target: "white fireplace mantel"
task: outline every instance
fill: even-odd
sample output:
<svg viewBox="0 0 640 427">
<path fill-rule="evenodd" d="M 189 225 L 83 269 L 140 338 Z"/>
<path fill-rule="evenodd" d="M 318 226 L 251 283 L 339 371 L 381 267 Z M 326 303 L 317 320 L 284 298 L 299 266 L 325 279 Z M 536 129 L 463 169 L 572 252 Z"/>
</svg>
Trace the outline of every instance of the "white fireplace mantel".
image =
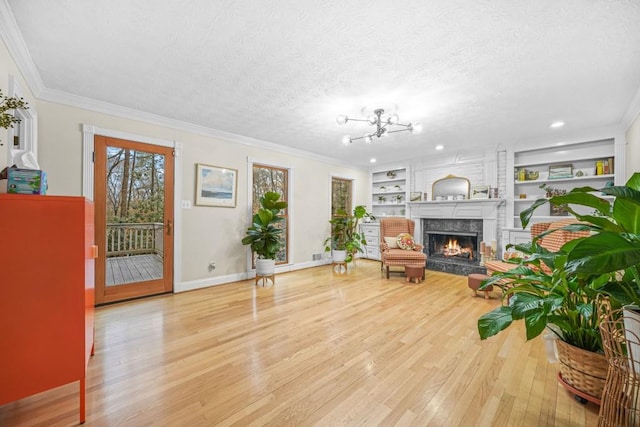
<svg viewBox="0 0 640 427">
<path fill-rule="evenodd" d="M 422 244 L 422 225 L 420 220 L 424 218 L 459 219 L 483 219 L 483 238 L 485 242 L 497 241 L 497 229 L 498 207 L 504 203 L 505 199 L 467 199 L 469 200 L 449 201 L 439 201 L 417 202 L 408 203 L 409 217 L 415 221 L 415 226 L 414 237 Z"/>
</svg>

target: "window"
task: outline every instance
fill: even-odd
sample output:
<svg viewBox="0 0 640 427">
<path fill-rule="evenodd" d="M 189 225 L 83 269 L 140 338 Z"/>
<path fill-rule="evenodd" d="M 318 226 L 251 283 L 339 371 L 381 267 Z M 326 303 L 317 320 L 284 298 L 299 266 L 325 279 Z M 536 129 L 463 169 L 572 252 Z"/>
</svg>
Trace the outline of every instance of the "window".
<svg viewBox="0 0 640 427">
<path fill-rule="evenodd" d="M 347 179 L 332 177 L 332 193 L 331 214 L 334 218 L 338 213 L 338 211 L 343 210 L 348 213 L 351 213 L 352 209 L 352 181 Z"/>
<path fill-rule="evenodd" d="M 253 164 L 253 171 L 252 200 L 252 213 L 254 214 L 260 209 L 260 197 L 270 191 L 279 193 L 281 195 L 280 199 L 289 203 L 288 192 L 288 169 L 258 164 Z M 288 209 L 285 209 L 282 215 L 286 218 L 283 222 L 277 225 L 284 228 L 283 238 L 284 244 L 281 250 L 276 257 L 276 264 L 284 264 L 288 263 L 289 220 Z"/>
</svg>

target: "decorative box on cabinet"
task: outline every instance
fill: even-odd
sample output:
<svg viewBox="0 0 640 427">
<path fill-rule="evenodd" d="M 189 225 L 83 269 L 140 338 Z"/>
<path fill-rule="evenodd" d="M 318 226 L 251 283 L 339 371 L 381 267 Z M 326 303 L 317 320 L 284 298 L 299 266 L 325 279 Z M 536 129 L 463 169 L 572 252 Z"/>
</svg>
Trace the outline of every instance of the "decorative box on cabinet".
<svg viewBox="0 0 640 427">
<path fill-rule="evenodd" d="M 80 396 L 80 423 L 85 421 L 85 382 L 88 360 L 93 352 L 94 324 L 94 260 L 96 253 L 94 242 L 94 208 L 92 203 L 81 197 L 70 197 L 0 194 L 0 234 L 3 244 L 0 262 L 0 339 L 3 345 L 0 354 L 0 405 L 79 380 Z"/>
<path fill-rule="evenodd" d="M 369 259 L 380 260 L 379 241 L 379 223 L 366 223 L 360 225 L 360 230 L 364 235 L 366 240 L 366 244 L 364 248 L 364 253 L 362 256 Z"/>
</svg>

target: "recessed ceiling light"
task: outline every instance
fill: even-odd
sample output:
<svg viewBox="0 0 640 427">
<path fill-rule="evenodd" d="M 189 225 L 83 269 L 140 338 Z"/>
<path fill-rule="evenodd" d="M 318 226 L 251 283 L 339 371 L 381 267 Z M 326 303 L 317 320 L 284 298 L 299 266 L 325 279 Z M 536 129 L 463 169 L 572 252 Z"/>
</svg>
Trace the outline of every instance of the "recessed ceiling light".
<svg viewBox="0 0 640 427">
<path fill-rule="evenodd" d="M 376 162 L 376 158 L 371 158 L 370 161 L 370 163 L 375 163 Z"/>
<path fill-rule="evenodd" d="M 444 146 L 442 145 L 437 145 L 436 147 L 435 145 L 435 150 L 443 150 L 444 148 Z"/>
<path fill-rule="evenodd" d="M 561 121 L 555 121 L 557 122 L 553 122 L 549 127 L 554 128 L 559 128 L 564 126 L 565 124 L 565 122 Z"/>
</svg>

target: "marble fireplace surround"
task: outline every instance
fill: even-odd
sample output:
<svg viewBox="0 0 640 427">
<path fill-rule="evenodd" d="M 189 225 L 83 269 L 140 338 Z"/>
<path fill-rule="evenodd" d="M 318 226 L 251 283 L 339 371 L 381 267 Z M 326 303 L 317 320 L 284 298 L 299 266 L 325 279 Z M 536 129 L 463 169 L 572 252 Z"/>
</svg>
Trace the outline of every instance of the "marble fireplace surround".
<svg viewBox="0 0 640 427">
<path fill-rule="evenodd" d="M 505 202 L 504 199 L 468 199 L 470 200 L 452 201 L 434 201 L 409 203 L 409 217 L 415 221 L 415 227 L 414 236 L 419 243 L 426 244 L 423 240 L 424 232 L 422 219 L 482 219 L 482 229 L 481 240 L 490 244 L 494 240 L 498 241 L 498 208 Z M 451 222 L 447 221 L 447 223 L 455 223 L 455 221 Z"/>
</svg>

